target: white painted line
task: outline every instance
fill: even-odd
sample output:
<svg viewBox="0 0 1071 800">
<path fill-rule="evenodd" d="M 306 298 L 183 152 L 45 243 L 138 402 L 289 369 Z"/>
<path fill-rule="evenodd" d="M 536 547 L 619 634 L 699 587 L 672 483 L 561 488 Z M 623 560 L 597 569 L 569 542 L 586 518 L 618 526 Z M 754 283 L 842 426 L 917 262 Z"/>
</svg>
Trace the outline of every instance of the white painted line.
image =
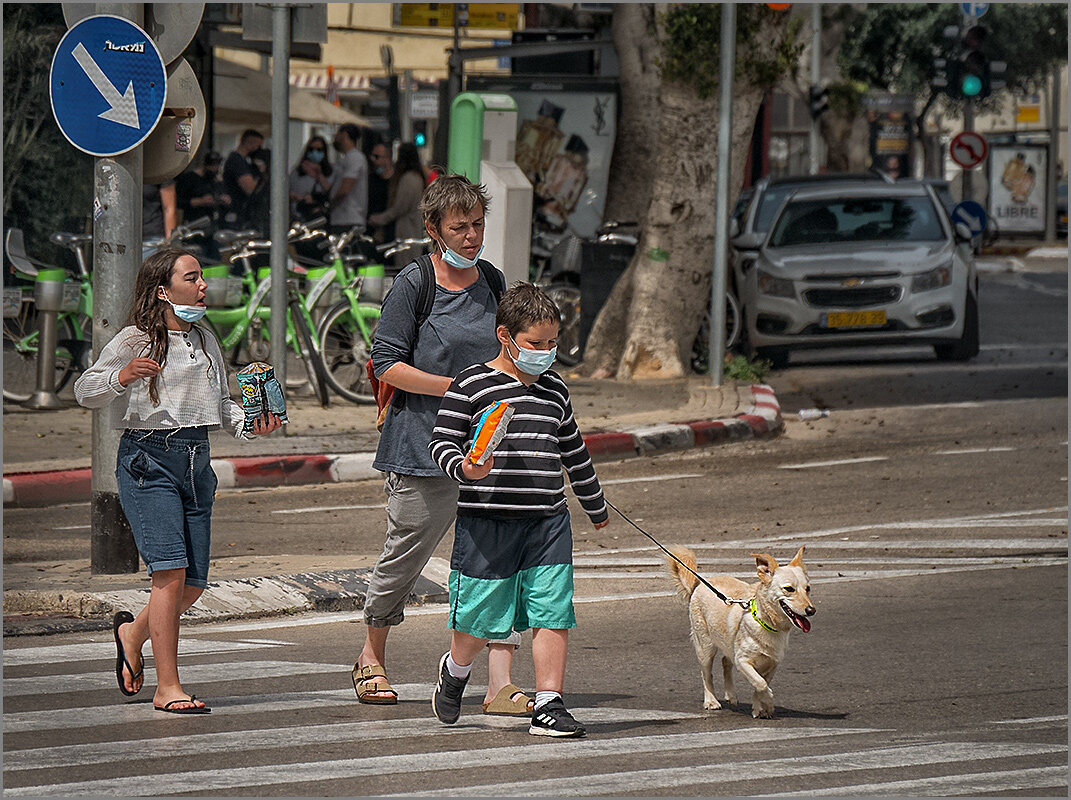
<svg viewBox="0 0 1071 800">
<path fill-rule="evenodd" d="M 702 478 L 706 475 L 695 473 L 686 473 L 684 474 L 677 474 L 654 476 L 646 476 L 605 480 L 599 480 L 602 486 L 663 481 L 685 479 Z"/>
<path fill-rule="evenodd" d="M 66 531 L 87 530 L 91 530 L 91 525 L 71 525 L 69 526 L 64 526 L 54 527 L 50 530 L 57 531 Z"/>
<path fill-rule="evenodd" d="M 1009 793 L 1032 789 L 1049 788 L 1061 790 L 1066 795 L 1068 784 L 1068 770 L 1067 765 L 953 775 L 876 783 L 859 784 L 764 795 L 770 797 L 872 796 L 893 797 L 979 796 L 991 794 L 1005 796 Z"/>
<path fill-rule="evenodd" d="M 230 489 L 236 487 L 236 469 L 233 463 L 226 459 L 211 459 L 211 466 L 217 478 L 218 482 L 217 489 Z"/>
<path fill-rule="evenodd" d="M 46 663 L 67 663 L 79 661 L 107 660 L 113 662 L 117 656 L 113 639 L 106 642 L 76 643 L 57 645 L 19 648 L 5 647 L 3 654 L 3 667 L 10 667 Z M 275 647 L 296 646 L 297 643 L 262 639 L 249 639 L 237 641 L 219 641 L 182 637 L 179 641 L 179 657 L 255 650 Z M 152 657 L 151 642 L 142 652 L 147 659 Z"/>
<path fill-rule="evenodd" d="M 277 514 L 297 514 L 332 511 L 367 510 L 383 509 L 386 508 L 386 504 L 382 504 L 354 505 L 306 507 L 290 509 L 274 510 L 270 513 Z"/>
<path fill-rule="evenodd" d="M 953 455 L 980 454 L 998 452 L 1015 452 L 1017 448 L 1007 447 L 992 447 L 988 448 L 981 448 L 954 450 L 935 451 L 932 455 Z"/>
<path fill-rule="evenodd" d="M 803 469 L 847 465 L 870 462 L 888 461 L 888 457 L 875 457 L 864 457 L 849 459 L 814 462 L 780 465 L 778 469 Z"/>
<path fill-rule="evenodd" d="M 254 750 L 313 746 L 339 742 L 370 741 L 416 737 L 439 737 L 516 728 L 520 723 L 472 713 L 475 700 L 463 706 L 463 716 L 456 726 L 444 726 L 430 715 L 422 718 L 331 723 L 315 725 L 283 726 L 200 734 L 195 737 L 184 735 L 153 738 L 148 748 L 143 739 L 109 741 L 4 751 L 4 771 L 80 766 L 118 761 L 125 762 L 159 758 L 164 752 L 169 757 L 196 757 L 222 752 L 233 753 Z M 703 718 L 701 714 L 641 709 L 611 708 L 572 708 L 572 713 L 588 724 L 660 723 Z M 429 682 L 418 697 L 408 690 L 403 694 L 406 699 L 429 700 L 434 687 Z M 232 714 L 233 708 L 212 699 L 213 710 Z M 151 708 L 142 708 L 139 722 L 149 721 L 154 713 Z M 349 706 L 357 714 L 356 698 L 351 692 L 343 707 Z M 477 697 L 476 691 L 485 691 L 486 687 L 469 686 L 472 697 Z M 250 707 L 249 711 L 265 710 Z"/>
<path fill-rule="evenodd" d="M 334 664 L 260 660 L 243 662 L 240 670 L 232 663 L 196 664 L 182 666 L 182 680 L 188 684 L 199 684 L 251 680 L 262 680 L 277 677 L 339 673 L 348 675 L 352 668 L 352 664 Z M 59 676 L 54 675 L 14 678 L 4 678 L 3 688 L 5 696 L 19 696 L 29 694 L 54 695 L 60 692 L 81 692 L 116 688 L 115 674 L 111 671 L 95 671 L 91 673 L 82 673 Z M 145 683 L 150 686 L 156 683 L 155 670 L 145 665 Z"/>
<path fill-rule="evenodd" d="M 3 504 L 7 505 L 14 502 L 15 497 L 13 484 L 10 479 L 4 478 L 3 481 Z"/>
<path fill-rule="evenodd" d="M 1067 722 L 1068 718 L 1066 713 L 1061 715 L 1043 716 L 1039 717 L 1004 720 L 995 720 L 990 722 L 990 724 L 1001 725 L 1029 725 L 1056 722 Z"/>
<path fill-rule="evenodd" d="M 276 764 L 174 773 L 160 773 L 4 789 L 4 796 L 70 796 L 74 795 L 149 796 L 176 794 L 194 787 L 201 792 L 211 794 L 216 790 L 263 786 L 277 787 L 314 781 L 345 780 L 367 776 L 406 774 L 437 770 L 455 773 L 460 770 L 500 766 L 545 764 L 548 755 L 546 749 L 525 744 L 441 752 L 426 752 L 307 762 L 287 763 L 284 770 Z M 867 729 L 816 728 L 794 728 L 790 731 L 760 729 L 614 738 L 573 740 L 555 748 L 555 761 L 646 753 L 674 752 L 788 739 L 798 741 L 807 736 L 831 736 L 871 732 Z M 675 769 L 677 776 L 690 774 L 694 771 Z M 603 786 L 589 785 L 591 791 L 599 793 Z M 986 749 L 991 752 L 996 748 L 990 744 Z M 514 783 L 513 789 L 527 785 Z"/>
<path fill-rule="evenodd" d="M 446 788 L 431 792 L 421 792 L 421 796 L 621 796 L 646 790 L 685 787 L 694 795 L 697 786 L 708 785 L 718 786 L 734 782 L 759 781 L 790 776 L 831 774 L 869 769 L 890 769 L 961 762 L 968 762 L 1066 752 L 1066 745 L 1047 745 L 956 742 L 882 748 L 851 752 L 755 761 L 721 761 L 707 765 L 616 772 L 472 786 Z M 786 741 L 791 739 L 791 731 L 785 730 Z M 723 792 L 712 791 L 709 796 L 717 796 Z"/>
<path fill-rule="evenodd" d="M 335 482 L 348 482 L 379 478 L 383 477 L 383 473 L 373 468 L 372 463 L 375 457 L 375 453 L 355 453 L 340 455 L 334 459 L 330 467 L 331 474 Z"/>
</svg>

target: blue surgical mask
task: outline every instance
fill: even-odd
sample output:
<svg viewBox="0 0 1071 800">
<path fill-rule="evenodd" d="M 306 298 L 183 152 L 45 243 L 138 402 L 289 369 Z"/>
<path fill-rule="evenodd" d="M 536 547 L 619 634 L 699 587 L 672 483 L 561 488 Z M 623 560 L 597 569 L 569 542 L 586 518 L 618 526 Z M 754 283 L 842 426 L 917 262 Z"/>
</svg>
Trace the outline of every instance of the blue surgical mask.
<svg viewBox="0 0 1071 800">
<path fill-rule="evenodd" d="M 311 150 L 307 152 L 307 158 L 315 163 L 322 163 L 325 153 L 321 150 Z"/>
<path fill-rule="evenodd" d="M 165 298 L 172 308 L 177 318 L 183 321 L 192 323 L 201 320 L 206 314 L 207 308 L 203 306 L 193 305 L 184 305 L 174 304 L 165 294 Z"/>
<path fill-rule="evenodd" d="M 551 367 L 556 357 L 556 346 L 548 350 L 533 350 L 520 347 L 511 335 L 511 340 L 518 349 L 518 354 L 516 358 L 511 357 L 518 368 L 527 374 L 535 376 L 539 376 Z"/>
<path fill-rule="evenodd" d="M 461 269 L 467 269 L 475 267 L 484 249 L 482 244 L 474 259 L 470 260 L 457 253 L 444 245 L 440 244 L 442 252 L 442 259 L 451 266 Z"/>
</svg>

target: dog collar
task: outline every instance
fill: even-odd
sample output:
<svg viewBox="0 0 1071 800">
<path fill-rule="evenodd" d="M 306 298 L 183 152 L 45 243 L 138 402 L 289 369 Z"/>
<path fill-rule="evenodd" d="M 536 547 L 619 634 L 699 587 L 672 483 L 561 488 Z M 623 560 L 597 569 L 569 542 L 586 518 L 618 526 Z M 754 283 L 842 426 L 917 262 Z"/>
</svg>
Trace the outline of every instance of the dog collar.
<svg viewBox="0 0 1071 800">
<path fill-rule="evenodd" d="M 751 616 L 765 629 L 772 632 L 779 632 L 778 629 L 773 627 L 758 617 L 756 599 L 752 598 L 750 605 Z"/>
</svg>

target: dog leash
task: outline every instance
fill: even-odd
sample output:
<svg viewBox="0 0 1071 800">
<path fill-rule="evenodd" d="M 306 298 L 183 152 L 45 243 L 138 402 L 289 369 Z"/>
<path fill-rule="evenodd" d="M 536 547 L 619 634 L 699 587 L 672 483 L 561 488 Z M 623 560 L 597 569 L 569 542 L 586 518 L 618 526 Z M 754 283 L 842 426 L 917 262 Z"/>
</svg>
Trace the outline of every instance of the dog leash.
<svg viewBox="0 0 1071 800">
<path fill-rule="evenodd" d="M 656 539 L 621 511 L 604 497 L 604 502 L 627 522 L 650 540 L 669 556 L 675 560 L 727 605 L 738 605 L 746 609 L 750 608 L 751 600 L 739 600 L 729 598 L 664 546 Z"/>
</svg>

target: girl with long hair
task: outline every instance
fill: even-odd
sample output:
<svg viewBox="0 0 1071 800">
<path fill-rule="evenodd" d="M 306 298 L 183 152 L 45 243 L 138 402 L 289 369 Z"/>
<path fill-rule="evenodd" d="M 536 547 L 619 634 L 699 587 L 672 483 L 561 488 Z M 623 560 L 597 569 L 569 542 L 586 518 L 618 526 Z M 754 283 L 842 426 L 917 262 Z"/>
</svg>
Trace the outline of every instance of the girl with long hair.
<svg viewBox="0 0 1071 800">
<path fill-rule="evenodd" d="M 116 675 L 119 688 L 127 697 L 139 693 L 144 681 L 142 647 L 151 638 L 157 681 L 153 703 L 156 710 L 181 714 L 207 714 L 211 708 L 183 689 L 177 673 L 179 616 L 197 600 L 207 585 L 211 513 L 217 481 L 210 464 L 208 431 L 225 428 L 237 438 L 251 438 L 244 432 L 245 412 L 230 396 L 223 356 L 215 335 L 195 322 L 204 316 L 206 286 L 198 259 L 183 250 L 171 248 L 156 252 L 145 260 L 137 275 L 129 324 L 117 333 L 73 387 L 79 404 L 92 409 L 110 406 L 112 427 L 124 429 L 118 449 L 116 473 L 120 502 L 151 580 L 150 602 L 136 617 L 124 610 L 114 615 L 113 630 L 117 650 Z M 252 434 L 267 434 L 281 426 L 277 415 L 267 415 L 254 421 Z"/>
</svg>

